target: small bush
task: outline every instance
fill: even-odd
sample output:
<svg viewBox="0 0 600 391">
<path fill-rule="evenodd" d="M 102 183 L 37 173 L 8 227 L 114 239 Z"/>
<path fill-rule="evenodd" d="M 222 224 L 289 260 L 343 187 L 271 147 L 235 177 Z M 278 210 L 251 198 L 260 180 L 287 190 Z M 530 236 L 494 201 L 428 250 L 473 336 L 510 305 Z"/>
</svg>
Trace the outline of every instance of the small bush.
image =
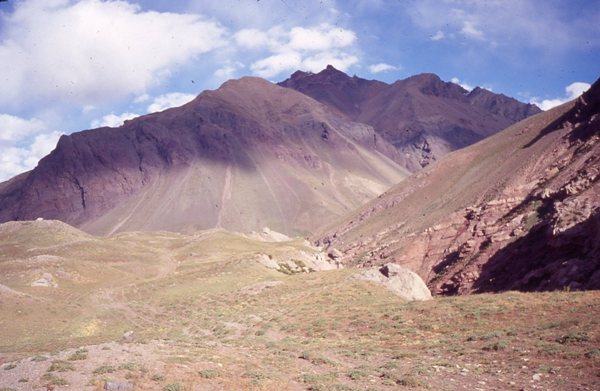
<svg viewBox="0 0 600 391">
<path fill-rule="evenodd" d="M 367 376 L 367 373 L 364 372 L 359 370 L 354 370 L 348 373 L 348 377 L 353 380 L 359 380 Z"/>
<path fill-rule="evenodd" d="M 68 382 L 64 379 L 55 375 L 50 373 L 47 373 L 42 376 L 42 380 L 48 385 L 63 386 L 68 385 Z"/>
<path fill-rule="evenodd" d="M 151 381 L 152 380 L 157 382 L 164 381 L 165 378 L 164 375 L 160 374 L 155 374 L 151 377 Z"/>
<path fill-rule="evenodd" d="M 198 372 L 198 374 L 203 378 L 207 379 L 211 379 L 219 377 L 219 373 L 217 370 L 213 369 L 204 369 Z"/>
<path fill-rule="evenodd" d="M 183 386 L 181 384 L 177 383 L 171 383 L 169 384 L 168 384 L 163 387 L 163 391 L 181 391 L 183 390 Z"/>
<path fill-rule="evenodd" d="M 557 342 L 561 344 L 571 344 L 581 342 L 589 341 L 590 337 L 585 333 L 570 333 L 566 335 L 564 335 L 556 339 L 556 343 Z"/>
<path fill-rule="evenodd" d="M 10 364 L 8 364 L 4 366 L 4 370 L 11 370 L 15 368 L 16 368 L 16 364 L 12 363 Z"/>
<path fill-rule="evenodd" d="M 487 345 L 482 348 L 483 350 L 490 351 L 496 351 L 505 350 L 508 345 L 507 341 L 500 340 Z"/>
<path fill-rule="evenodd" d="M 74 352 L 68 359 L 70 361 L 86 360 L 88 358 L 87 353 L 88 352 L 87 349 L 83 348 L 84 349 L 79 349 Z"/>
<path fill-rule="evenodd" d="M 45 356 L 39 355 L 32 358 L 31 357 L 31 361 L 36 362 L 46 361 L 48 358 Z"/>
<path fill-rule="evenodd" d="M 54 360 L 51 365 L 47 370 L 47 372 L 63 372 L 75 370 L 73 366 L 70 362 L 62 360 Z"/>
<path fill-rule="evenodd" d="M 585 357 L 589 359 L 593 358 L 600 357 L 600 349 L 596 348 L 593 349 L 585 353 Z"/>
<path fill-rule="evenodd" d="M 112 373 L 116 371 L 116 370 L 113 366 L 107 365 L 103 365 L 101 366 L 96 368 L 93 372 L 95 374 L 101 374 Z"/>
</svg>

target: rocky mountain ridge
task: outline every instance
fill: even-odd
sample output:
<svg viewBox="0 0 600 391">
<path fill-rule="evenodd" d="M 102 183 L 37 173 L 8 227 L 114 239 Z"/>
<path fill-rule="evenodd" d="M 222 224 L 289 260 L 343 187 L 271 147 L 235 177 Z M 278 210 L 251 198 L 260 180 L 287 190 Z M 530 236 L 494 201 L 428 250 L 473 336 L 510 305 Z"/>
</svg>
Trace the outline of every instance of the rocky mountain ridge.
<svg viewBox="0 0 600 391">
<path fill-rule="evenodd" d="M 384 138 L 400 151 L 402 165 L 411 171 L 416 171 L 454 150 L 470 145 L 540 111 L 536 106 L 519 102 L 512 98 L 478 87 L 469 92 L 457 84 L 443 81 L 435 74 L 419 74 L 391 84 L 349 76 L 329 65 L 325 70 L 318 73 L 297 72 L 279 85 L 297 90 L 341 112 L 351 120 L 371 125 Z"/>
<path fill-rule="evenodd" d="M 262 79 L 246 77 L 224 83 L 218 90 L 205 92 L 186 105 L 134 119 L 117 128 L 102 128 L 80 132 L 61 137 L 55 150 L 43 159 L 33 171 L 0 185 L 0 220 L 58 219 L 93 233 L 108 234 L 125 230 L 161 230 L 184 231 L 220 227 L 241 231 L 261 230 L 265 225 L 287 234 L 307 232 L 323 221 L 347 213 L 402 179 L 406 174 L 395 162 L 398 152 L 367 125 L 351 122 L 303 94 L 274 85 Z"/>
<path fill-rule="evenodd" d="M 372 202 L 341 224 L 319 237 L 318 243 L 342 251 L 345 262 L 360 266 L 370 266 L 391 261 L 408 266 L 426 280 L 432 292 L 439 294 L 455 294 L 509 290 L 600 289 L 600 103 L 600 82 L 596 82 L 588 92 L 575 101 L 528 119 L 486 140 L 453 154 L 419 173 Z"/>
</svg>

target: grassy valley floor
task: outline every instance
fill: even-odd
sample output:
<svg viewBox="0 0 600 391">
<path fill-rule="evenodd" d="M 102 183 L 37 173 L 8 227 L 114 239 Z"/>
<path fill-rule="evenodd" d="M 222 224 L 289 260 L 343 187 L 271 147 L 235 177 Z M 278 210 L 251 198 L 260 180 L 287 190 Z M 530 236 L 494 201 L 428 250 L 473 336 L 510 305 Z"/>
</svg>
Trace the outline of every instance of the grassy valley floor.
<svg viewBox="0 0 600 391">
<path fill-rule="evenodd" d="M 507 293 L 440 298 L 425 302 L 405 302 L 380 286 L 353 278 L 354 269 L 288 274 L 268 269 L 254 259 L 260 253 L 275 259 L 289 251 L 311 251 L 303 241 L 265 242 L 222 231 L 211 231 L 193 235 L 169 234 L 124 234 L 108 238 L 91 237 L 62 224 L 41 230 L 33 224 L 3 229 L 0 242 L 0 390 L 117 389 L 156 390 L 426 390 L 600 390 L 600 292 Z M 53 275 L 48 286 L 30 286 L 45 273 Z"/>
</svg>

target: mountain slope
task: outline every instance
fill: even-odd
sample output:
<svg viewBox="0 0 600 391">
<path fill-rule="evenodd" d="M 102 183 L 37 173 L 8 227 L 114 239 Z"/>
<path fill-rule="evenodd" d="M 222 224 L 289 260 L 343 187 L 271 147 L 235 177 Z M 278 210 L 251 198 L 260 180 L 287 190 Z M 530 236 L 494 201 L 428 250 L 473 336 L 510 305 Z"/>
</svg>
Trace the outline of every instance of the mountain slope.
<svg viewBox="0 0 600 391">
<path fill-rule="evenodd" d="M 409 266 L 423 277 L 434 292 L 448 294 L 505 290 L 509 289 L 540 290 L 568 287 L 575 289 L 600 288 L 600 85 L 597 81 L 589 91 L 577 100 L 527 119 L 481 142 L 452 154 L 409 178 L 318 237 L 319 243 L 343 251 L 346 262 L 363 265 L 393 261 Z"/>
<path fill-rule="evenodd" d="M 415 171 L 440 158 L 449 152 L 472 144 L 540 111 L 536 106 L 519 102 L 514 99 L 479 88 L 468 92 L 457 84 L 444 82 L 438 76 L 431 74 L 421 74 L 390 84 L 348 76 L 329 65 L 326 69 L 316 74 L 297 72 L 279 85 L 300 91 L 326 104 L 347 115 L 350 119 L 370 125 L 388 141 L 398 148 L 401 154 L 401 164 L 410 170 Z"/>
<path fill-rule="evenodd" d="M 34 219 L 38 217 L 61 220 L 90 232 L 105 234 L 127 230 L 162 230 L 181 231 L 215 227 L 244 231 L 260 229 L 267 226 L 286 233 L 305 232 L 330 219 L 352 210 L 402 179 L 406 174 L 392 159 L 397 159 L 397 151 L 374 133 L 371 127 L 350 122 L 307 96 L 257 78 L 244 78 L 226 83 L 216 91 L 206 91 L 184 106 L 130 120 L 118 128 L 103 128 L 76 133 L 61 138 L 55 150 L 25 177 L 0 186 L 0 221 Z"/>
</svg>

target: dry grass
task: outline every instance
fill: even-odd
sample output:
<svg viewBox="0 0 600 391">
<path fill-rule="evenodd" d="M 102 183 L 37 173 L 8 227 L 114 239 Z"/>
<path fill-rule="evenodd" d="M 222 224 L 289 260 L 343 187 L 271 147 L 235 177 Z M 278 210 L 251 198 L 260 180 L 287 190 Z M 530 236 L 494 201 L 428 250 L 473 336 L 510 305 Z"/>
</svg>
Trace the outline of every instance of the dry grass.
<svg viewBox="0 0 600 391">
<path fill-rule="evenodd" d="M 223 232 L 194 237 L 165 234 L 129 234 L 107 239 L 88 239 L 84 257 L 79 242 L 51 248 L 34 243 L 32 247 L 11 247 L 14 253 L 0 261 L 0 283 L 28 296 L 0 296 L 0 322 L 8 337 L 0 341 L 0 359 L 15 368 L 1 372 L 0 386 L 23 390 L 34 383 L 69 383 L 73 389 L 90 383 L 101 389 L 105 379 L 134 383 L 138 389 L 160 390 L 179 385 L 183 390 L 202 389 L 326 390 L 457 389 L 464 388 L 502 389 L 529 388 L 532 384 L 547 389 L 598 389 L 600 364 L 600 327 L 597 315 L 600 303 L 599 292 L 510 293 L 438 299 L 428 302 L 406 303 L 377 286 L 351 278 L 353 270 L 345 270 L 287 275 L 267 269 L 249 259 L 256 253 L 275 253 L 301 247 L 303 242 L 273 243 L 258 242 Z M 79 276 L 70 280 L 57 277 L 58 288 L 34 288 L 27 285 L 41 270 L 57 275 L 59 270 Z M 264 280 L 283 282 L 252 296 L 243 288 Z M 37 264 L 23 261 L 39 254 L 58 256 L 61 260 Z M 123 332 L 133 331 L 131 339 L 122 339 Z M 17 382 L 26 376 L 30 383 Z"/>
</svg>

